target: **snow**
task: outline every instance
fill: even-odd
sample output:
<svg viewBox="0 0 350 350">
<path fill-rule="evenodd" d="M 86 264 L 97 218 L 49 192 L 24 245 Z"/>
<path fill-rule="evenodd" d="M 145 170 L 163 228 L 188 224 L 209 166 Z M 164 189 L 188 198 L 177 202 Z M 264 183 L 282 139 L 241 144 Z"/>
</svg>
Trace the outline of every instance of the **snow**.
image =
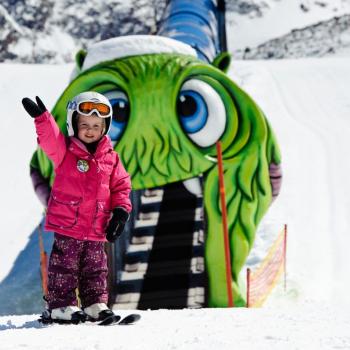
<svg viewBox="0 0 350 350">
<path fill-rule="evenodd" d="M 350 13 L 350 0 L 324 0 L 320 1 L 312 0 L 306 0 L 302 1 L 296 0 L 264 0 L 265 7 L 260 4 L 262 14 L 259 16 L 252 14 L 248 15 L 235 12 L 228 12 L 226 16 L 228 31 L 228 47 L 230 52 L 249 47 L 255 47 L 269 40 L 285 35 L 294 29 L 301 28 L 323 21 L 331 19 L 335 16 L 339 16 Z M 304 4 L 308 10 L 307 12 L 302 11 L 300 5 Z M 321 7 L 320 3 L 326 5 Z"/>
<path fill-rule="evenodd" d="M 196 51 L 189 45 L 167 37 L 146 35 L 129 35 L 109 39 L 93 44 L 88 48 L 86 57 L 83 65 L 82 70 L 86 70 L 96 65 L 101 62 L 124 57 L 156 53 L 179 53 L 192 56 L 197 57 Z"/>
<path fill-rule="evenodd" d="M 232 64 L 230 75 L 257 101 L 268 117 L 280 143 L 283 159 L 284 180 L 281 193 L 261 225 L 260 232 L 266 233 L 265 229 L 280 223 L 288 223 L 288 269 L 287 293 L 279 285 L 263 309 L 219 309 L 142 311 L 142 320 L 135 326 L 96 327 L 90 324 L 75 326 L 42 326 L 36 321 L 37 315 L 14 315 L 0 316 L 0 350 L 36 349 L 147 349 L 277 349 L 350 349 L 350 307 L 347 292 L 350 286 L 349 259 L 348 249 L 350 241 L 349 228 L 350 194 L 349 169 L 350 90 L 349 86 L 350 68 L 347 57 L 336 58 L 265 61 L 237 61 Z M 36 143 L 33 122 L 22 108 L 20 101 L 23 96 L 33 97 L 38 94 L 50 109 L 68 81 L 72 65 L 17 65 L 1 64 L 0 69 L 0 96 L 3 103 L 2 134 L 0 145 L 2 164 L 0 192 L 2 196 L 1 209 L 0 284 L 10 271 L 17 256 L 26 246 L 29 235 L 40 221 L 42 209 L 32 190 L 28 173 L 28 164 Z M 24 292 L 18 280 L 18 295 Z M 39 264 L 34 256 L 29 264 Z"/>
<path fill-rule="evenodd" d="M 29 174 L 29 163 L 36 146 L 35 131 L 33 121 L 24 110 L 21 103 L 23 97 L 33 98 L 38 95 L 43 97 L 47 107 L 51 108 L 67 84 L 72 66 L 68 65 L 57 66 L 43 65 L 0 64 L 0 96 L 2 104 L 1 113 L 1 129 L 4 137 L 0 137 L 0 145 L 2 165 L 2 171 L 0 185 L 0 192 L 3 199 L 0 204 L 1 239 L 0 270 L 0 282 L 8 274 L 18 254 L 25 246 L 28 240 L 28 236 L 39 222 L 42 215 L 42 206 L 33 191 Z"/>
<path fill-rule="evenodd" d="M 272 311 L 268 309 L 213 309 L 183 310 L 173 311 L 169 310 L 147 311 L 141 312 L 142 318 L 137 325 L 129 326 L 100 327 L 90 324 L 86 324 L 75 326 L 42 326 L 33 320 L 35 316 L 12 316 L 0 317 L 0 341 L 2 350 L 32 349 L 39 350 L 45 350 L 49 348 L 53 350 L 80 349 L 88 350 L 92 349 L 145 350 L 162 350 L 166 349 L 179 350 L 196 350 L 211 349 L 230 350 L 236 348 L 241 350 L 262 349 L 348 349 L 350 344 L 349 327 L 349 317 L 345 310 L 338 312 L 329 307 L 325 307 L 321 310 L 315 305 L 308 304 L 301 309 L 280 309 Z M 327 317 L 320 318 L 320 314 L 326 313 Z"/>
<path fill-rule="evenodd" d="M 14 30 L 23 35 L 25 31 L 14 19 L 8 12 L 5 7 L 0 4 L 0 15 L 4 16 L 4 17 L 9 24 L 11 25 Z"/>
<path fill-rule="evenodd" d="M 73 62 L 75 53 L 89 45 L 102 39 L 129 34 L 147 34 L 156 32 L 156 22 L 160 21 L 166 1 L 142 0 L 112 0 L 105 2 L 94 0 L 85 1 L 82 7 L 82 1 L 61 0 L 48 3 L 36 0 L 22 2 L 7 0 L 3 1 L 4 5 L 0 5 L 0 17 L 4 22 L 4 28 L 0 28 L 0 36 L 4 38 L 3 49 L 0 53 L 0 58 L 8 62 L 12 60 L 19 62 L 52 63 L 59 64 L 67 62 Z M 228 11 L 226 15 L 228 44 L 229 51 L 236 57 L 242 58 L 246 47 L 251 49 L 249 56 L 256 47 L 272 39 L 283 37 L 291 33 L 292 29 L 301 29 L 307 26 L 314 26 L 321 21 L 325 21 L 350 13 L 350 0 L 231 0 L 226 2 Z M 324 41 L 326 48 L 337 52 L 339 46 L 347 45 L 348 40 L 338 40 L 339 25 L 332 33 L 333 40 L 327 35 L 323 38 L 325 27 L 315 28 L 318 38 L 316 43 Z M 315 56 L 324 55 L 323 50 L 310 50 L 309 55 Z M 290 48 L 287 41 L 288 52 L 296 47 Z M 331 41 L 332 45 L 328 47 Z"/>
<path fill-rule="evenodd" d="M 296 273 L 295 280 L 299 292 L 318 300 L 335 300 L 339 303 L 349 303 L 347 290 L 350 285 L 348 247 L 350 242 L 348 213 L 350 209 L 348 195 L 350 191 L 347 178 L 349 170 L 348 149 L 350 95 L 347 88 L 350 72 L 347 59 L 320 59 L 288 60 L 268 62 L 241 62 L 237 65 L 242 85 L 254 96 L 268 117 L 278 138 L 282 150 L 284 179 L 281 194 L 268 215 L 285 221 L 289 226 L 289 257 L 291 273 Z"/>
</svg>

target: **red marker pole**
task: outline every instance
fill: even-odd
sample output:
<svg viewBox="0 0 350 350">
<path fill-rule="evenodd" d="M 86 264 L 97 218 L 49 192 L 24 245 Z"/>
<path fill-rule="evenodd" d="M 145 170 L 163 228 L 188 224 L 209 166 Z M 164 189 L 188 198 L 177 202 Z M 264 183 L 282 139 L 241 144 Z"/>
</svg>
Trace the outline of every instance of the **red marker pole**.
<svg viewBox="0 0 350 350">
<path fill-rule="evenodd" d="M 42 282 L 42 288 L 44 296 L 47 296 L 48 290 L 48 280 L 47 261 L 47 254 L 44 249 L 42 234 L 42 231 L 41 222 L 38 227 L 39 242 L 40 254 L 40 263 Z"/>
<path fill-rule="evenodd" d="M 228 307 L 234 307 L 232 292 L 232 278 L 231 263 L 230 252 L 229 239 L 227 219 L 227 214 L 225 194 L 224 178 L 223 169 L 222 153 L 221 142 L 216 142 L 218 164 L 219 178 L 219 188 L 221 205 L 222 213 L 222 221 L 224 236 L 225 259 L 226 271 L 226 280 L 228 300 Z"/>
<path fill-rule="evenodd" d="M 287 226 L 285 223 L 284 228 L 284 252 L 283 250 L 284 258 L 284 290 L 286 293 L 287 285 L 287 251 Z"/>
<path fill-rule="evenodd" d="M 246 307 L 249 308 L 250 306 L 250 277 L 251 271 L 249 267 L 247 270 L 247 283 L 246 300 Z"/>
</svg>

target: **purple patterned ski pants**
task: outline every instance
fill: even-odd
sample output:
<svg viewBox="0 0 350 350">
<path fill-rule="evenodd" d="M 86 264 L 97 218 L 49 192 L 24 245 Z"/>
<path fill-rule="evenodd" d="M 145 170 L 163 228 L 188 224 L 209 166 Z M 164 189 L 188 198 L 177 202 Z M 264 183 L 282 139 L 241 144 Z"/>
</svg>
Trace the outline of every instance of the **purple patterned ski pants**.
<svg viewBox="0 0 350 350">
<path fill-rule="evenodd" d="M 49 262 L 48 275 L 48 293 L 47 300 L 50 309 L 67 306 L 77 305 L 76 288 L 78 288 L 82 307 L 86 307 L 95 303 L 108 303 L 107 278 L 107 258 L 104 249 L 104 242 L 92 241 L 82 241 L 55 233 L 54 242 Z"/>
</svg>

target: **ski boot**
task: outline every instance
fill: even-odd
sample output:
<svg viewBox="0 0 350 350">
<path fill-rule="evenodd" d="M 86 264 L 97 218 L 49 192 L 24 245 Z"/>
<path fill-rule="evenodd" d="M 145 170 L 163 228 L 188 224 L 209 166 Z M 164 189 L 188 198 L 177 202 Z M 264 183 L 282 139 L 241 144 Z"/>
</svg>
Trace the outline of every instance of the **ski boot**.
<svg viewBox="0 0 350 350">
<path fill-rule="evenodd" d="M 119 321 L 120 320 L 120 316 L 114 314 L 114 312 L 110 309 L 108 307 L 105 303 L 96 303 L 84 308 L 84 311 L 87 316 L 87 320 L 90 321 L 95 322 L 99 322 L 100 325 L 106 325 L 114 323 Z"/>
<path fill-rule="evenodd" d="M 51 323 L 66 324 L 76 324 L 83 323 L 87 320 L 87 316 L 78 306 L 65 306 L 67 307 L 56 308 L 49 310 L 45 310 L 42 314 L 39 320 L 42 323 L 47 324 Z"/>
</svg>

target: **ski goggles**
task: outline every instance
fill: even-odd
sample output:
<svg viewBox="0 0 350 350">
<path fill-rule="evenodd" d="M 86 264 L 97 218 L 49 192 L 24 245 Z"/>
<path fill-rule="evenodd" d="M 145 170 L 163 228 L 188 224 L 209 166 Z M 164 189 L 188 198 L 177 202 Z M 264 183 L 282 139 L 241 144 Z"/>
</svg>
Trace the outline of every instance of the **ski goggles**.
<svg viewBox="0 0 350 350">
<path fill-rule="evenodd" d="M 99 102 L 97 103 L 89 101 L 84 101 L 86 102 L 80 102 L 77 107 L 77 110 L 80 114 L 88 116 L 92 114 L 93 113 L 97 113 L 101 118 L 105 118 L 111 115 L 111 110 L 109 106 L 105 104 Z"/>
</svg>

